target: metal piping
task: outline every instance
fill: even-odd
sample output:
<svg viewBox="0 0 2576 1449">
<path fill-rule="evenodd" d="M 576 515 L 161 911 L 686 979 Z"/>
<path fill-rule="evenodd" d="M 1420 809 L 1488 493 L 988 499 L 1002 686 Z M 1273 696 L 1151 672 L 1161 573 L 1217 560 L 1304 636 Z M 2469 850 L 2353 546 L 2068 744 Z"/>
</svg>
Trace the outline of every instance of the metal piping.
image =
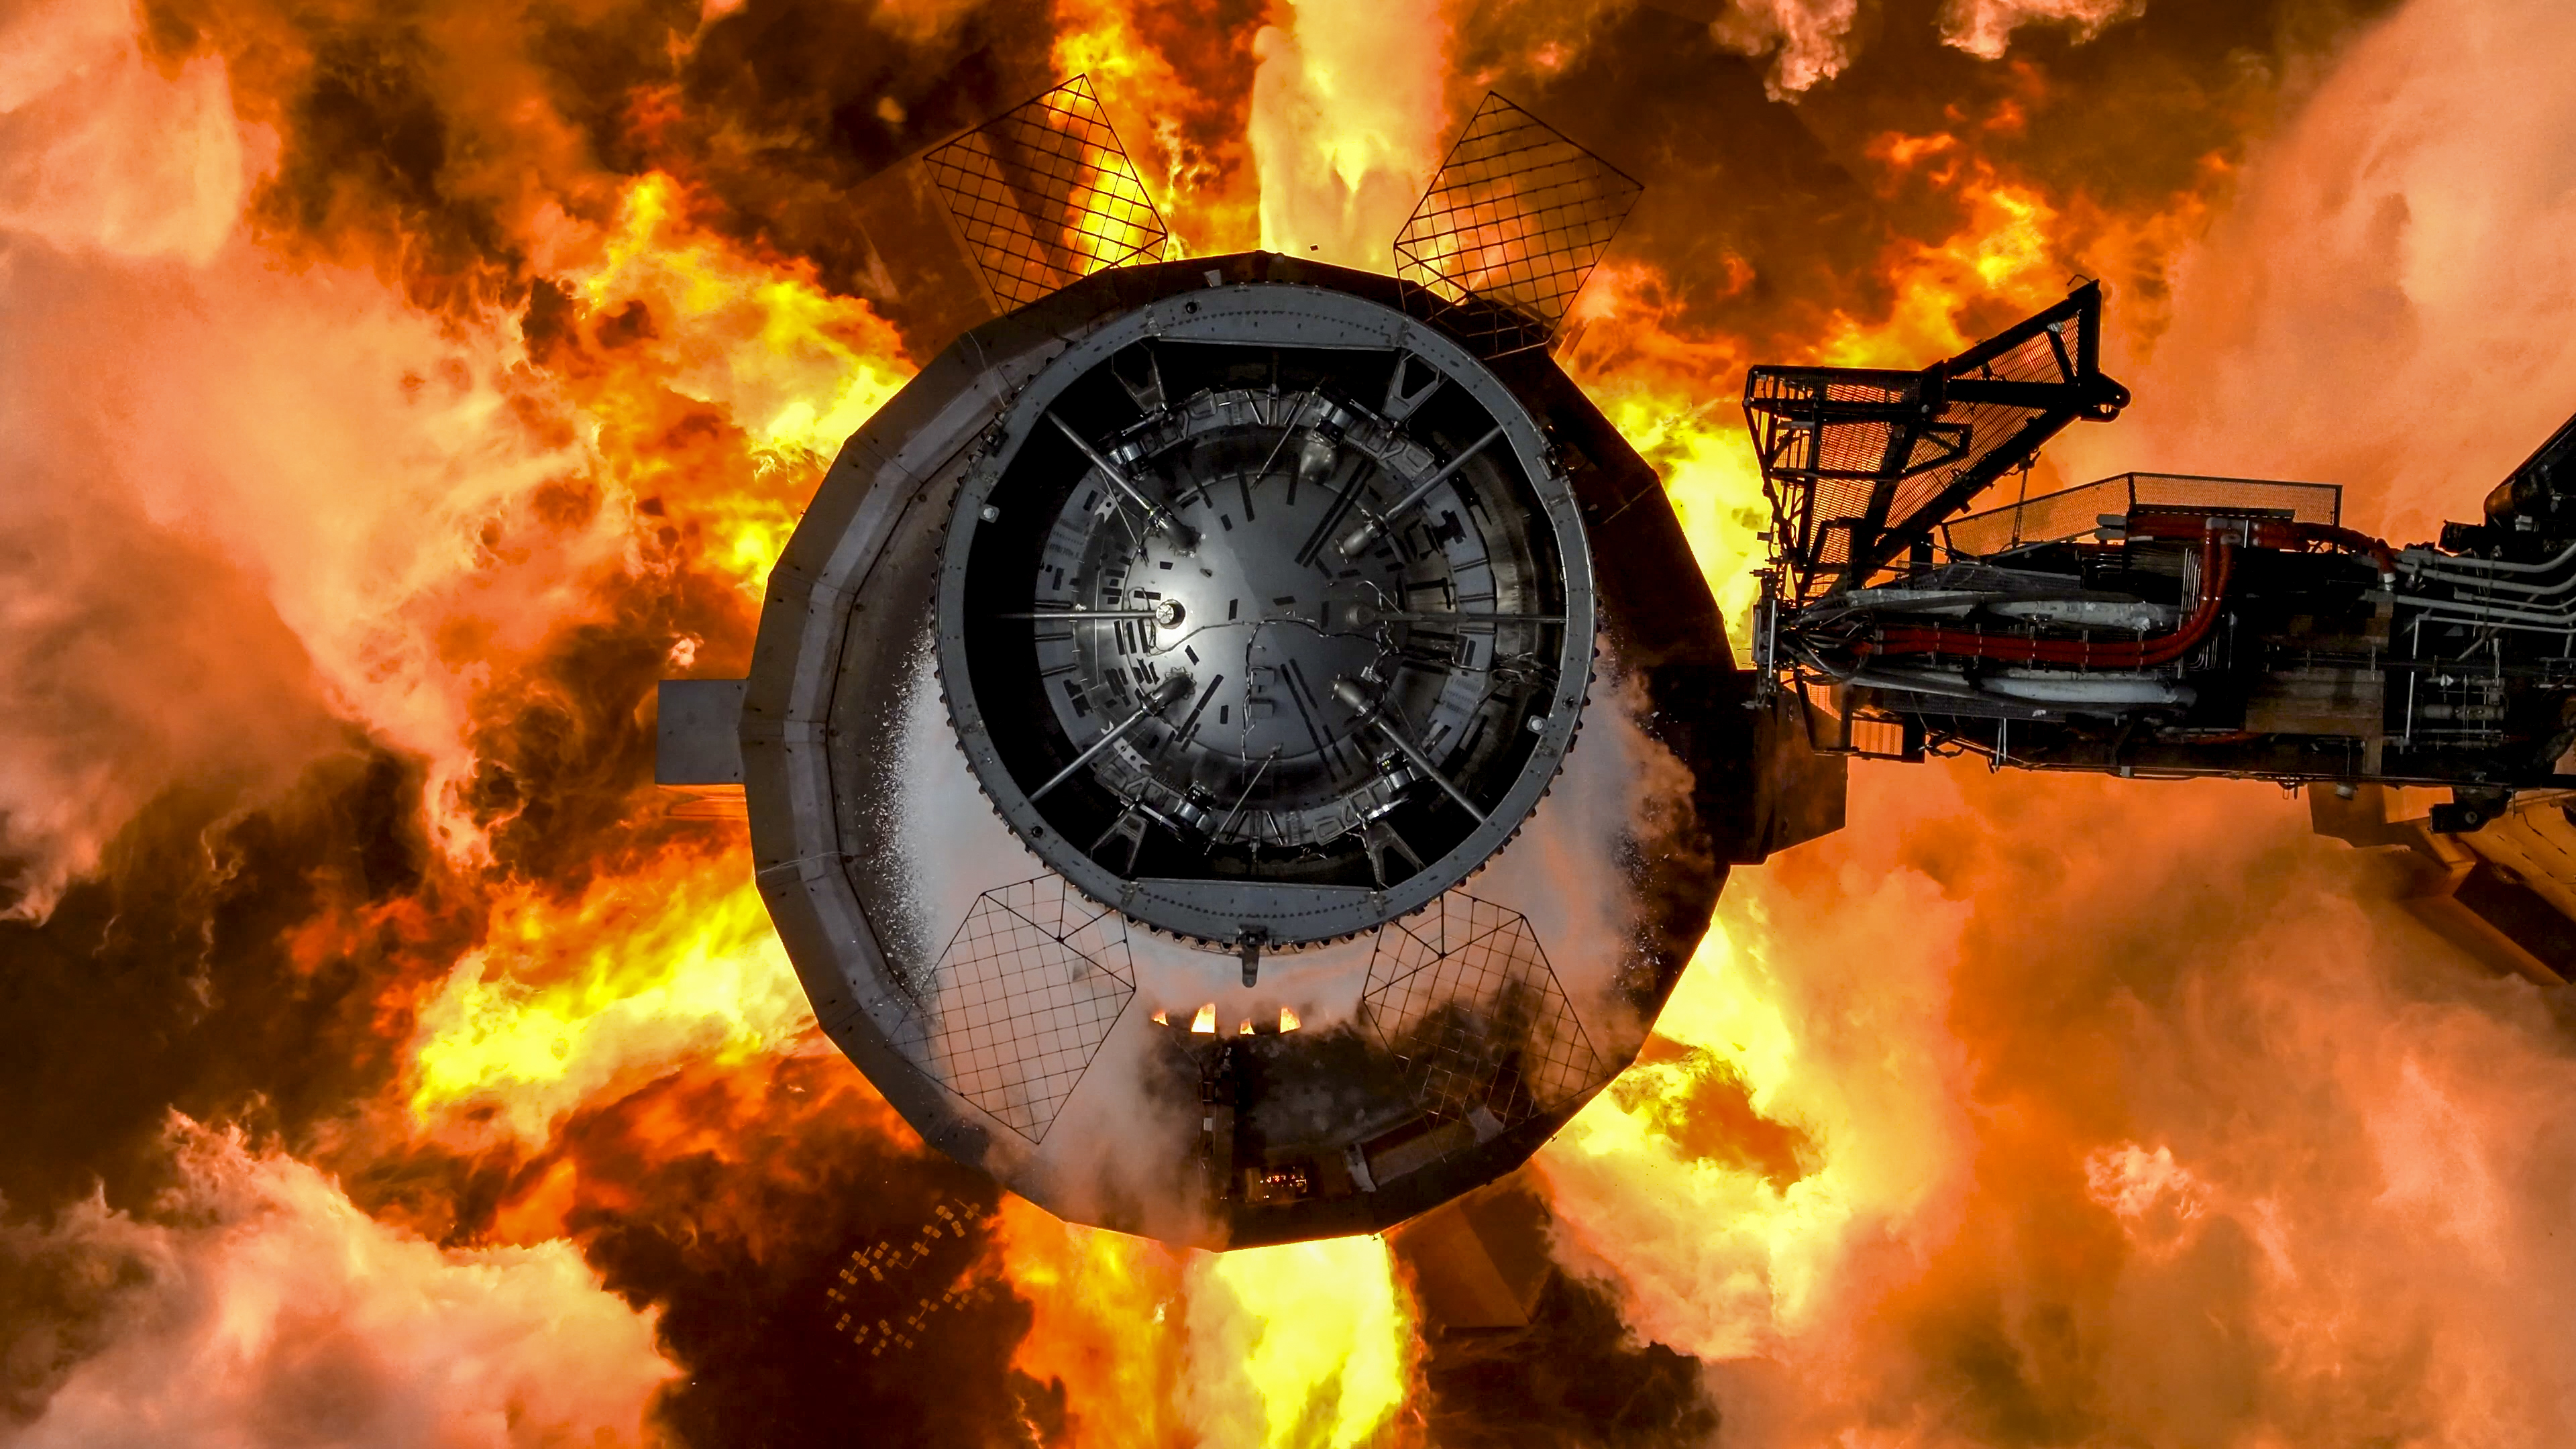
<svg viewBox="0 0 2576 1449">
<path fill-rule="evenodd" d="M 1378 701 L 1372 700 L 1358 682 L 1346 675 L 1333 680 L 1330 691 L 1336 700 L 1359 712 L 1364 720 L 1376 726 L 1415 769 L 1434 782 L 1459 806 L 1481 825 L 1486 821 L 1486 814 L 1433 764 L 1418 746 L 1388 718 Z"/>
<path fill-rule="evenodd" d="M 1434 488 L 1448 479 L 1486 447 L 1502 436 L 1504 428 L 1499 423 L 1485 435 L 1452 458 L 1381 514 L 1369 519 L 1339 542 L 1336 547 L 1344 558 L 1353 558 L 1363 551 L 1398 518 L 1422 501 Z"/>
<path fill-rule="evenodd" d="M 2571 543 L 2564 551 L 2549 559 L 2523 563 L 2501 560 L 2485 560 L 2445 554 L 2422 548 L 2408 548 L 2400 556 L 2411 572 L 2420 572 L 2435 565 L 2472 569 L 2481 569 L 2504 573 L 2528 574 L 2549 571 L 2576 561 L 2576 543 Z"/>
<path fill-rule="evenodd" d="M 1859 646 L 1863 657 L 1897 654 L 1944 654 L 2027 663 L 2065 664 L 2083 668 L 2149 669 L 2176 661 L 2199 645 L 2217 623 L 2232 564 L 2235 540 L 2217 519 L 2207 519 L 2201 547 L 2205 564 L 2195 613 L 2176 630 L 2156 638 L 2117 643 L 1989 635 L 1971 630 L 1920 628 L 1889 630 L 1879 642 Z"/>
<path fill-rule="evenodd" d="M 1187 693 L 1191 682 L 1186 671 L 1174 671 L 1126 718 L 1102 734 L 1052 777 L 1028 794 L 1032 803 L 1045 796 L 1074 775 L 1148 717 L 1152 716 Z"/>
<path fill-rule="evenodd" d="M 1168 507 L 1148 500 L 1134 482 L 1075 428 L 1052 411 L 1045 415 L 1081 452 L 1085 458 L 1145 513 L 1150 526 L 1160 527 L 1168 531 L 1184 553 L 1196 546 L 1196 532 L 1175 517 Z"/>
</svg>

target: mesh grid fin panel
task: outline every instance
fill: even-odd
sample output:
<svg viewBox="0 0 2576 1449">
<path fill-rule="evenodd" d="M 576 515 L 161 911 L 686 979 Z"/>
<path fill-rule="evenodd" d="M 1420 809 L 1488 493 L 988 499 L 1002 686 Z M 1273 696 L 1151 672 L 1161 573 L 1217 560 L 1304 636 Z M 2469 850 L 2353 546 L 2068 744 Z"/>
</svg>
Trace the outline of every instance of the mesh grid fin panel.
<svg viewBox="0 0 2576 1449">
<path fill-rule="evenodd" d="M 1581 287 L 1643 191 L 1640 184 L 1496 93 L 1487 93 L 1394 243 L 1399 275 L 1423 287 L 1407 304 L 1477 341 L 1490 353 L 1542 345 L 1556 333 Z"/>
<path fill-rule="evenodd" d="M 1027 305 L 1079 279 L 1163 246 L 1167 233 L 1157 210 L 1084 75 L 1077 77 L 927 153 L 923 163 L 955 219 L 980 270 L 1005 310 Z"/>
<path fill-rule="evenodd" d="M 1744 405 L 1774 517 L 1772 552 L 1783 596 L 1796 604 L 1875 578 L 2078 417 L 2107 420 L 2127 405 L 2127 390 L 2098 371 L 2100 287 L 2087 281 L 2054 304 L 1950 359 L 1917 372 L 1811 366 L 1760 366 L 1749 370 Z"/>
<path fill-rule="evenodd" d="M 982 893 L 924 982 L 895 1036 L 895 1047 L 921 1070 L 1033 1142 L 1041 1140 L 1134 992 L 1125 927 L 1118 917 L 1086 900 L 1059 877 L 1048 876 Z"/>
<path fill-rule="evenodd" d="M 1370 966 L 1360 1012 L 1386 1048 L 1402 1062 L 1418 1106 L 1436 1118 L 1455 1121 L 1483 1107 L 1504 1130 L 1561 1107 L 1607 1081 L 1616 1069 L 1595 1051 L 1526 919 L 1516 911 L 1452 890 L 1421 916 L 1381 928 Z"/>
</svg>

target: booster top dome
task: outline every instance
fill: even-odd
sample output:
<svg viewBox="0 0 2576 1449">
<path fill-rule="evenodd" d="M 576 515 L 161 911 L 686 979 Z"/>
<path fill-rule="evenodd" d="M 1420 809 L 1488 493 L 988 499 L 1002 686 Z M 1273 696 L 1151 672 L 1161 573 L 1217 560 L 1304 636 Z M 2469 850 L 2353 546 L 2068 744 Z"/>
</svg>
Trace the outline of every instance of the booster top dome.
<svg viewBox="0 0 2576 1449">
<path fill-rule="evenodd" d="M 1488 100 L 1398 245 L 1406 279 L 1258 253 L 1154 263 L 1128 257 L 1161 232 L 1078 83 L 951 142 L 924 159 L 1001 311 L 957 338 L 847 442 L 771 575 L 748 678 L 666 683 L 659 778 L 677 786 L 742 789 L 761 890 L 823 1028 L 929 1142 L 1067 1218 L 1198 1244 L 1234 1246 L 1385 1229 L 1515 1167 L 1631 1059 L 1708 923 L 1726 867 L 1837 824 L 1839 774 L 1810 755 L 1794 705 L 1756 699 L 1655 475 L 1550 359 L 1544 345 L 1635 186 L 1507 102 Z M 1498 251 L 1473 228 L 1497 226 L 1524 241 Z"/>
</svg>

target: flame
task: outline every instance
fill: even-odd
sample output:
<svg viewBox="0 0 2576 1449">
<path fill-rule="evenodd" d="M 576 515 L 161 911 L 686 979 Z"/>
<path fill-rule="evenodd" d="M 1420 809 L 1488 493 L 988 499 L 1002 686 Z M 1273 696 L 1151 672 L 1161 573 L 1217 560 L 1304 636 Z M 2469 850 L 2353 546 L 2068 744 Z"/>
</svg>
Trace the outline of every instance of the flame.
<svg viewBox="0 0 2576 1449">
<path fill-rule="evenodd" d="M 893 330 L 860 302 L 822 289 L 808 263 L 760 260 L 690 222 L 688 191 L 669 175 L 650 171 L 623 184 L 611 223 L 595 230 L 557 214 L 540 239 L 571 307 L 565 339 L 544 353 L 600 471 L 633 505 L 638 531 L 658 532 L 693 563 L 742 589 L 744 619 L 829 457 L 911 374 Z M 525 884 L 497 891 L 488 900 L 480 941 L 417 1008 L 408 1102 L 415 1121 L 445 1129 L 484 1119 L 531 1145 L 582 1102 L 697 1058 L 732 1064 L 784 1047 L 811 1024 L 805 1001 L 737 855 L 676 852 L 641 857 L 566 902 Z M 670 664 L 690 667 L 702 641 L 675 640 Z"/>
<path fill-rule="evenodd" d="M 1141 1238 L 1066 1224 L 1014 1198 L 1005 1198 L 999 1233 L 1004 1273 L 1031 1307 L 1033 1323 L 1012 1364 L 1033 1379 L 1064 1385 L 1073 1416 L 1073 1441 L 1090 1449 L 1196 1443 L 1299 1449 L 1344 1449 L 1372 1442 L 1404 1404 L 1416 1353 L 1411 1311 L 1382 1238 L 1348 1238 L 1216 1254 L 1177 1251 Z"/>
<path fill-rule="evenodd" d="M 1710 415 L 1724 404 L 1692 404 L 1674 395 L 1622 388 L 1601 399 L 1605 415 L 1660 474 L 1686 539 L 1711 586 L 1739 655 L 1747 648 L 1764 547 L 1759 537 L 1770 519 L 1759 470 L 1752 458 L 1749 437 L 1739 421 Z"/>
<path fill-rule="evenodd" d="M 568 904 L 524 893 L 495 902 L 480 947 L 462 956 L 441 986 L 419 1008 L 409 1109 L 424 1124 L 451 1119 L 464 1107 L 482 1108 L 525 1143 L 543 1142 L 551 1125 L 588 1099 L 696 1059 L 729 1064 L 781 1048 L 810 1025 L 810 1012 L 755 886 L 701 858 L 681 857 L 662 876 L 606 880 Z"/>
<path fill-rule="evenodd" d="M 1187 1370 L 1189 1288 L 1184 1257 L 1150 1240 L 1067 1224 L 1015 1197 L 1006 1196 L 998 1225 L 1004 1274 L 1032 1309 L 1032 1326 L 1014 1354 L 1013 1367 L 1038 1381 L 1064 1384 L 1077 1422 L 1075 1440 L 1087 1449 L 1152 1449 L 1187 1440 L 1180 1388 Z"/>
<path fill-rule="evenodd" d="M 1680 289 L 1649 264 L 1616 260 L 1600 269 L 1568 320 L 1567 367 L 1616 428 L 1660 474 L 1688 541 L 1717 599 L 1740 657 L 1746 648 L 1770 511 L 1735 397 L 1708 395 L 1711 380 L 1738 376 L 1750 358 L 1739 344 L 1694 334 L 1681 320 Z M 1966 210 L 1962 228 L 1938 242 L 1900 242 L 1881 262 L 1881 272 L 1894 283 L 1893 306 L 1879 318 L 1832 311 L 1804 359 L 1788 353 L 1763 360 L 1911 369 L 1963 349 L 1981 334 L 1971 322 L 2035 310 L 2062 295 L 2065 274 L 2059 211 L 2035 188 L 2008 180 L 1949 135 L 1887 133 L 1865 148 L 1885 169 L 1889 185 L 1925 185 L 1958 197 Z M 1720 295 L 1748 288 L 1750 272 L 1730 273 Z"/>
<path fill-rule="evenodd" d="M 652 171 L 625 184 L 613 224 L 593 238 L 568 222 L 552 245 L 595 350 L 570 385 L 607 465 L 635 496 L 675 501 L 706 531 L 705 560 L 756 593 L 783 548 L 825 463 L 912 374 L 894 331 L 860 301 L 828 292 L 815 280 L 810 262 L 774 263 L 748 257 L 689 223 L 686 192 L 674 178 Z M 671 402 L 704 404 L 715 427 L 738 436 L 749 478 L 733 467 L 689 470 L 687 417 L 672 415 Z"/>
<path fill-rule="evenodd" d="M 1142 24 L 1154 14 L 1110 0 L 1054 0 L 1054 64 L 1058 75 L 1090 75 L 1096 94 L 1162 215 L 1170 236 L 1166 255 L 1174 258 L 1247 249 L 1258 242 L 1258 202 L 1238 121 L 1230 114 L 1212 113 L 1208 98 Z M 1185 21 L 1174 43 L 1187 45 L 1194 18 Z"/>
<path fill-rule="evenodd" d="M 1393 271 L 1392 241 L 1439 161 L 1448 114 L 1441 77 L 1452 29 L 1443 8 L 1426 0 L 1298 0 L 1286 27 L 1264 26 L 1252 43 L 1260 62 L 1253 88 L 1248 140 L 1261 174 L 1260 244 L 1264 249 L 1382 271 Z"/>
<path fill-rule="evenodd" d="M 1244 1250 L 1203 1259 L 1192 1272 L 1193 1416 L 1214 1442 L 1351 1449 L 1386 1424 L 1405 1401 L 1412 1343 L 1410 1316 L 1382 1238 L 1345 1238 Z M 1221 1312 L 1212 1300 L 1230 1300 L 1233 1312 Z"/>
<path fill-rule="evenodd" d="M 147 259 L 174 315 L 199 307 L 225 343 L 116 419 L 123 468 L 149 480 L 194 476 L 149 423 L 174 398 L 191 430 L 229 413 L 297 424 L 228 438 L 250 448 L 233 492 L 143 491 L 144 511 L 203 531 L 265 586 L 340 710 L 386 750 L 422 758 L 437 854 L 420 885 L 327 906 L 280 938 L 281 971 L 317 983 L 371 950 L 393 957 L 372 1026 L 402 1047 L 392 1105 L 428 1150 L 511 1177 L 484 1219 L 466 1201 L 418 1206 L 428 1241 L 387 1231 L 401 1165 L 343 1144 L 348 1193 L 303 1166 L 244 1158 L 208 1177 L 259 1184 L 241 1224 L 153 1226 L 89 1208 L 78 1231 L 217 1267 L 209 1289 L 131 1341 L 222 1366 L 280 1337 L 279 1287 L 315 1273 L 370 1333 L 489 1298 L 493 1341 L 573 1322 L 622 1344 L 614 1420 L 547 1410 L 551 1385 L 527 1380 L 533 1423 L 612 1435 L 664 1372 L 643 1311 L 617 1307 L 561 1241 L 585 1224 L 669 1214 L 643 1164 L 703 1162 L 833 1202 L 795 1152 L 747 1145 L 744 1123 L 833 1124 L 918 1152 L 899 1119 L 818 1042 L 735 843 L 676 846 L 630 755 L 562 780 L 561 824 L 465 798 L 561 720 L 623 690 L 556 672 L 584 649 L 739 671 L 759 588 L 829 458 L 913 370 L 892 326 L 802 258 L 722 230 L 681 87 L 651 77 L 575 126 L 553 112 L 508 27 L 488 76 L 427 75 L 425 113 L 454 123 L 445 171 L 373 233 L 359 170 L 303 238 L 286 210 L 242 215 L 296 148 L 310 37 L 284 44 L 241 6 L 203 11 L 207 53 L 158 54 L 121 4 L 48 7 L 0 28 L 75 31 L 0 98 L 17 138 L 44 122 L 21 97 L 80 120 L 73 150 L 33 150 L 0 215 L 58 252 L 28 266 Z M 2563 1053 L 2530 995 L 2361 973 L 2342 1016 L 2277 983 L 2173 1003 L 2123 977 L 2129 1038 L 2005 1018 L 2057 985 L 1994 977 L 1980 929 L 2051 963 L 2101 919 L 2031 942 L 1978 911 L 2016 849 L 2101 828 L 2005 793 L 1969 798 L 1951 775 L 1861 773 L 1854 814 L 1918 826 L 1876 855 L 1853 839 L 1742 877 L 1638 1064 L 1540 1156 L 1569 1266 L 1618 1285 L 1630 1330 L 1711 1360 L 1759 1355 L 1845 1421 L 1782 1424 L 1792 1442 L 1899 1443 L 2111 1435 L 2162 1419 L 2099 1393 L 1981 1426 L 1941 1418 L 1969 1380 L 2039 1384 L 2146 1297 L 2156 1350 L 2219 1322 L 2235 1352 L 2174 1357 L 2178 1378 L 2235 1381 L 2248 1343 L 2273 1347 L 2267 1427 L 2166 1433 L 2174 1442 L 2391 1439 L 2545 1421 L 2549 1334 L 2451 1332 L 2548 1283 L 2547 1188 L 2564 1175 L 2544 1125 L 2566 1088 Z M 1914 367 L 2061 293 L 2068 274 L 2147 276 L 2204 231 L 2238 164 L 2212 153 L 2183 192 L 2149 206 L 2021 175 L 2001 157 L 2045 126 L 2040 92 L 2019 81 L 1983 115 L 1922 113 L 1843 158 L 1882 198 L 1946 220 L 1898 224 L 1842 304 L 1800 314 L 1718 228 L 1685 267 L 1614 254 L 1580 302 L 1562 359 L 1664 477 L 1691 544 L 1739 635 L 1765 513 L 1728 386 L 1753 357 Z M 1456 100 L 1499 64 L 1471 7 L 1299 0 L 1251 42 L 1249 94 L 1210 77 L 1200 12 L 1055 0 L 1052 60 L 1093 78 L 1185 254 L 1265 243 L 1299 255 L 1375 264 L 1438 156 Z M 1076 1444 L 1361 1444 L 1388 1433 L 1422 1351 L 1384 1244 L 1361 1238 L 1208 1257 L 1065 1225 L 1005 1198 L 996 1249 L 1032 1320 L 1013 1363 L 1066 1394 Z M 2121 1042 L 2184 1095 L 2268 1060 L 2222 1050 L 2236 1029 L 2290 1061 L 2248 1100 L 2290 1124 L 2274 1136 L 2225 1120 L 2170 1134 L 2086 1081 L 2012 1082 L 2002 1037 L 2041 1036 L 2052 1063 Z M 2406 259 L 2406 328 L 2358 313 L 2362 334 L 2420 335 L 2432 273 L 2541 275 L 2549 266 L 2451 268 L 2461 229 L 2549 239 L 2565 227 L 2454 204 L 2390 209 L 2390 135 L 2371 131 L 2347 231 Z M 1850 6 L 1735 5 L 1719 42 L 1780 53 L 1792 89 L 1847 68 Z M 536 302 L 440 275 L 419 202 L 478 206 L 478 187 L 517 174 L 487 265 Z M 1977 0 L 1944 9 L 1950 43 L 1987 57 L 2034 17 L 2090 32 L 2135 7 L 2118 0 Z M 745 1243 L 763 1269 L 787 1261 L 777 1199 L 731 1190 L 684 1213 L 689 1238 Z M 1937 1310 L 1985 1295 L 2021 1313 L 2063 1277 L 2087 1286 L 2066 1321 L 2004 1316 L 1955 1361 Z M 72 1370 L 70 1404 L 94 1409 L 180 1381 L 117 1347 Z M 2369 920 L 2326 941 L 2261 937 L 2277 959 L 2344 963 L 2425 943 Z M 2479 93 L 2543 95 L 2547 73 L 2422 109 L 2496 156 L 2549 151 L 2481 143 Z M 2498 41 L 2445 33 L 2420 5 L 2393 19 L 2381 48 L 2426 56 Z M 961 17 L 945 0 L 900 0 L 872 11 L 906 44 L 943 36 Z M 2232 847 L 2242 816 L 2212 809 L 2184 823 L 2195 853 Z M 759 8 L 706 0 L 672 60 Z M 480 1349 L 446 1356 L 507 1389 L 528 1375 Z M 1841 927 L 1825 909 L 1866 886 L 1879 928 Z M 1580 74 L 1582 35 L 1534 47 L 1548 73 Z M 573 865 L 514 854 L 514 830 L 585 852 Z M 2161 286 L 2122 297 L 2151 336 L 2167 304 Z M 1846 1392 L 1862 1362 L 1904 1364 L 1874 1395 Z M 2399 1406 L 2397 1424 L 2345 1407 L 2356 1385 Z M 2370 1371 L 2422 1360 L 2422 1383 L 2387 1393 Z M 2118 860 L 2123 873 L 2184 853 L 2180 838 Z M 2221 887 L 2284 868 L 2246 855 Z M 571 156 L 641 155 L 614 175 Z M 2082 889 L 2129 901 L 2126 875 Z M 564 753 L 617 753 L 581 733 Z"/>
<path fill-rule="evenodd" d="M 1949 1225 L 1938 1211 L 1943 1186 L 1955 1181 L 1964 1135 L 1953 1114 L 1956 1050 L 1944 1044 L 1939 999 L 1891 990 L 1821 1041 L 1804 992 L 1834 992 L 1838 983 L 1812 983 L 1810 970 L 1771 960 L 1760 918 L 1729 902 L 1733 925 L 1711 930 L 1658 1020 L 1656 1034 L 1679 1047 L 1669 1064 L 1642 1064 L 1586 1106 L 1537 1159 L 1569 1232 L 1597 1252 L 1624 1238 L 1617 1258 L 1656 1280 L 1641 1290 L 1661 1307 L 1650 1327 L 1659 1339 L 1710 1359 L 1761 1354 L 1819 1328 L 1859 1241 L 1882 1236 L 1903 1251 L 1921 1251 Z M 1717 1150 L 1680 1129 L 1712 1093 L 1738 1092 L 1753 1121 L 1786 1124 L 1799 1141 L 1788 1154 Z M 1855 1081 L 1845 1073 L 1844 1051 L 1879 1043 L 1878 1076 Z M 1926 939 L 1938 943 L 1941 918 L 1958 921 L 1959 910 L 1924 901 Z"/>
</svg>

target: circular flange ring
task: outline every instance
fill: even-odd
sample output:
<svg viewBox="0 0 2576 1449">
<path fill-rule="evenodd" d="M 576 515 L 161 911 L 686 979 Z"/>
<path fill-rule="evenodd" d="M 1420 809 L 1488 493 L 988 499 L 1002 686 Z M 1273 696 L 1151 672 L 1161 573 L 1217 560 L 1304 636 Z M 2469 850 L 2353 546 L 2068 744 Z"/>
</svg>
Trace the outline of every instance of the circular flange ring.
<svg viewBox="0 0 2576 1449">
<path fill-rule="evenodd" d="M 1230 944 L 1250 939 L 1274 948 L 1350 936 L 1421 908 L 1469 876 L 1511 839 L 1541 799 L 1575 736 L 1588 682 L 1596 619 L 1590 556 L 1572 487 L 1528 409 L 1484 363 L 1442 332 L 1379 303 L 1331 289 L 1286 283 L 1240 283 L 1188 291 L 1109 317 L 1077 338 L 1035 374 L 1004 411 L 954 499 L 939 569 L 934 608 L 942 686 L 971 771 L 1007 825 L 1049 865 L 1086 894 L 1142 923 L 1183 937 Z M 1533 749 L 1471 831 L 1410 875 L 1380 887 L 1220 877 L 1124 876 L 1054 829 L 1006 762 L 972 682 L 968 653 L 969 563 L 975 537 L 1013 460 L 1069 387 L 1136 343 L 1148 341 L 1409 354 L 1468 395 L 1500 427 L 1495 452 L 1506 451 L 1531 497 L 1562 574 L 1563 623 L 1550 664 L 1554 692 L 1534 724 Z"/>
</svg>

